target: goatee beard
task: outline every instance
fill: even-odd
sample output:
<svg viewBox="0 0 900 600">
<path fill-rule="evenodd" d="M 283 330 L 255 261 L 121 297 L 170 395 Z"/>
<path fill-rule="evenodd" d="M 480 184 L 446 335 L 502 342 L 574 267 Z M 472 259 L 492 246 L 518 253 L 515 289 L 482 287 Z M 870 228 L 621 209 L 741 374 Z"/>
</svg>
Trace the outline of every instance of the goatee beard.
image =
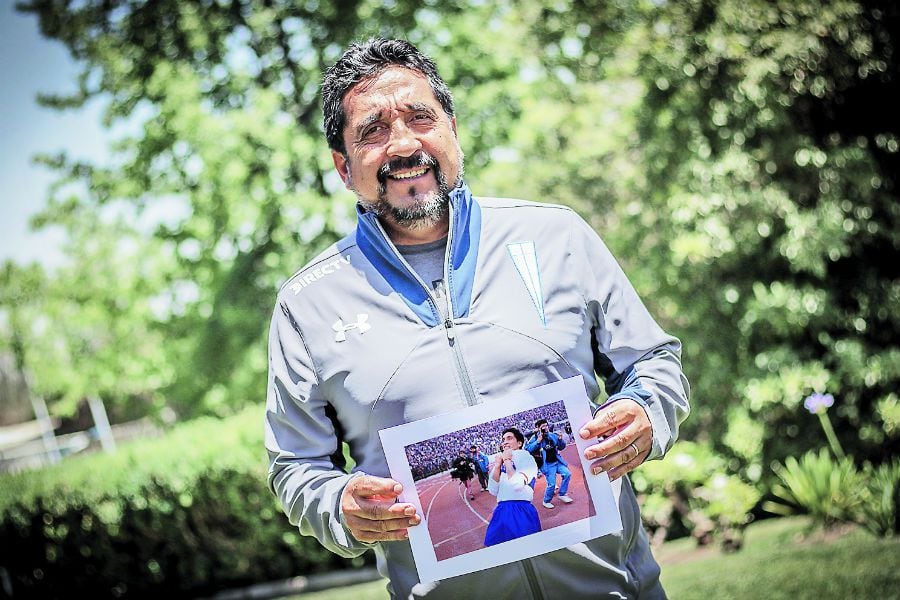
<svg viewBox="0 0 900 600">
<path fill-rule="evenodd" d="M 413 156 L 394 159 L 383 165 L 378 171 L 379 191 L 377 202 L 372 203 L 360 198 L 360 203 L 367 211 L 371 211 L 379 217 L 387 217 L 398 226 L 411 230 L 429 229 L 446 217 L 449 211 L 450 193 L 451 187 L 448 183 L 437 160 L 426 152 L 420 152 Z M 403 207 L 392 206 L 387 199 L 387 179 L 389 172 L 427 166 L 433 173 L 439 188 L 436 192 L 430 192 L 423 198 L 411 205 Z M 454 187 L 462 177 L 462 160 L 460 156 L 460 175 Z M 414 194 L 415 190 L 412 186 L 409 191 L 410 195 Z"/>
</svg>

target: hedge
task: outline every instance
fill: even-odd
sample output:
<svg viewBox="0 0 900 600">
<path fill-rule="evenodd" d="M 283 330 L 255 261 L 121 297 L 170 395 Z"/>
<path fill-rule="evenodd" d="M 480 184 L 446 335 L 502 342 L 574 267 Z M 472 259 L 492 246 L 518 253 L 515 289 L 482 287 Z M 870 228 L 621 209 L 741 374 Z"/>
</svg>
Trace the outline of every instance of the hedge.
<svg viewBox="0 0 900 600">
<path fill-rule="evenodd" d="M 200 419 L 174 428 L 166 437 L 130 443 L 111 454 L 85 455 L 39 471 L 0 476 L 0 560 L 1 594 L 12 592 L 13 597 L 68 598 L 77 592 L 91 598 L 184 597 L 208 596 L 220 590 L 311 573 L 360 566 L 365 560 L 350 561 L 334 556 L 311 538 L 302 536 L 288 522 L 265 483 L 266 468 L 260 412 L 256 408 L 227 419 Z"/>
</svg>

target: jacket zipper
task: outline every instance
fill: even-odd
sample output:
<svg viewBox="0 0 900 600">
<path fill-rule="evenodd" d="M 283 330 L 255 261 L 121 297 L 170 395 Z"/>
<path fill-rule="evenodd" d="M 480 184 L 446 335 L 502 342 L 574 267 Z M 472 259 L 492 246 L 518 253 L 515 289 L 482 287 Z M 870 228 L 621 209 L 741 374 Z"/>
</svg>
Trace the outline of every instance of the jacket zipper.
<svg viewBox="0 0 900 600">
<path fill-rule="evenodd" d="M 544 596 L 541 590 L 535 570 L 530 559 L 525 559 L 521 561 L 531 592 L 532 598 L 535 600 L 544 600 Z"/>
<path fill-rule="evenodd" d="M 480 403 L 476 395 L 458 342 L 456 339 L 455 327 L 452 319 L 448 317 L 444 322 L 444 326 L 451 351 L 454 357 L 454 362 L 465 399 L 468 406 L 473 406 Z"/>
<path fill-rule="evenodd" d="M 378 230 L 395 255 L 407 270 L 424 289 L 436 315 L 443 320 L 443 324 L 454 361 L 456 372 L 464 398 L 469 407 L 481 403 L 475 393 L 456 334 L 453 318 L 453 304 L 449 281 L 449 261 L 452 238 L 452 227 L 448 228 L 447 247 L 445 251 L 444 270 L 444 281 L 447 311 L 446 315 L 442 314 L 439 305 L 430 288 L 426 285 L 403 257 L 390 240 L 378 219 L 373 218 Z M 449 219 L 452 225 L 452 206 Z"/>
<path fill-rule="evenodd" d="M 450 287 L 450 262 L 453 240 L 453 210 L 451 205 L 449 213 L 450 224 L 445 252 L 444 269 L 444 284 L 447 303 L 447 315 L 444 325 L 449 344 L 452 352 L 457 373 L 467 405 L 472 406 L 480 403 L 475 391 L 458 341 L 456 337 L 455 327 L 453 319 L 454 312 L 452 291 Z"/>
</svg>

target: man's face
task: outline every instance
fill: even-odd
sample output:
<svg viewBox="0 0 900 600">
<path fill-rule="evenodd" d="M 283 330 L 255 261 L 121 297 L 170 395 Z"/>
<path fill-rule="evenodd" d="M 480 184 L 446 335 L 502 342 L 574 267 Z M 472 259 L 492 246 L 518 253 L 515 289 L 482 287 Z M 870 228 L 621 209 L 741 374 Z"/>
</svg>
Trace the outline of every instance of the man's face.
<svg viewBox="0 0 900 600">
<path fill-rule="evenodd" d="M 521 448 L 521 443 L 517 439 L 515 435 L 511 432 L 507 432 L 502 435 L 501 442 L 501 448 L 505 450 L 516 450 Z"/>
<path fill-rule="evenodd" d="M 540 431 L 544 434 L 550 433 L 549 432 L 549 425 L 546 423 L 542 423 L 540 426 Z"/>
<path fill-rule="evenodd" d="M 332 151 L 335 166 L 349 190 L 354 191 L 365 208 L 374 212 L 392 224 L 407 228 L 428 227 L 443 219 L 447 212 L 448 192 L 457 184 L 462 172 L 462 154 L 457 139 L 455 119 L 449 118 L 434 95 L 426 78 L 415 71 L 393 66 L 371 78 L 360 82 L 349 90 L 343 100 L 347 123 L 343 132 L 347 155 Z"/>
</svg>

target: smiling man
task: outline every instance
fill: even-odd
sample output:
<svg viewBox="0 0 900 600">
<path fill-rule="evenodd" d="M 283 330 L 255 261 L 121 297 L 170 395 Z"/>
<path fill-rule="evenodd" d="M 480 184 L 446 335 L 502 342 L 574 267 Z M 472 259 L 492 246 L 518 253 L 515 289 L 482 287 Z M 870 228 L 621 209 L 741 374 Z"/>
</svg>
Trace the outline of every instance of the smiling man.
<svg viewBox="0 0 900 600">
<path fill-rule="evenodd" d="M 292 523 L 340 556 L 353 557 L 373 548 L 392 597 L 475 598 L 485 593 L 518 598 L 571 597 L 661 598 L 659 571 L 642 528 L 636 498 L 626 475 L 646 460 L 662 457 L 675 441 L 679 425 L 688 413 L 688 386 L 680 365 L 680 342 L 658 326 L 599 237 L 580 217 L 566 207 L 517 200 L 474 197 L 463 180 L 463 154 L 459 146 L 452 95 L 432 61 L 406 41 L 378 39 L 351 46 L 325 76 L 322 91 L 325 132 L 337 173 L 358 198 L 356 230 L 293 275 L 279 291 L 270 331 L 266 439 L 270 462 L 269 483 Z M 420 583 L 408 541 L 408 528 L 419 525 L 423 517 L 412 504 L 397 501 L 403 487 L 391 478 L 377 432 L 381 429 L 445 413 L 579 374 L 590 398 L 600 397 L 597 375 L 604 380 L 609 397 L 577 434 L 594 441 L 585 452 L 594 476 L 604 472 L 612 479 L 624 529 L 619 533 L 508 565 L 428 584 Z M 347 442 L 356 465 L 350 473 L 345 471 L 341 442 Z"/>
<path fill-rule="evenodd" d="M 458 184 L 462 174 L 462 154 L 457 140 L 455 118 L 447 114 L 434 96 L 425 77 L 413 70 L 402 68 L 386 70 L 351 88 L 343 98 L 346 123 L 340 150 L 332 150 L 335 166 L 346 185 L 356 193 L 362 206 L 380 217 L 394 243 L 423 243 L 447 236 L 449 191 Z"/>
</svg>

